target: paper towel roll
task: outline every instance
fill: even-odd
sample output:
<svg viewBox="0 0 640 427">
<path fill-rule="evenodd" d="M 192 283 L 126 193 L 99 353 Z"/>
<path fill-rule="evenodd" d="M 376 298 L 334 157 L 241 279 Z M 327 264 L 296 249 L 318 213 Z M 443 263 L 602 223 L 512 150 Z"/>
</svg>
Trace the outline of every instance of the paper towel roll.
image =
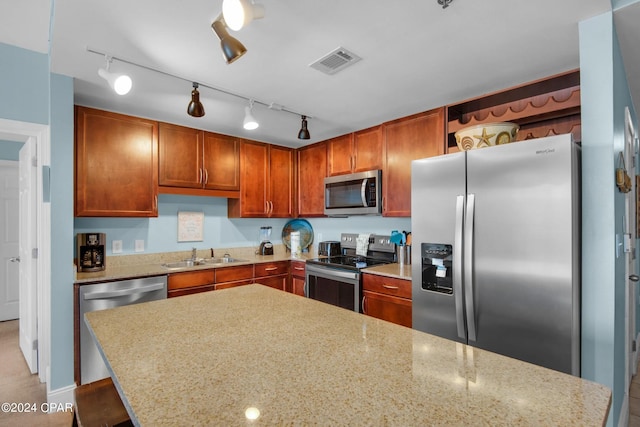
<svg viewBox="0 0 640 427">
<path fill-rule="evenodd" d="M 301 247 L 300 232 L 298 231 L 292 231 L 290 234 L 290 242 L 291 252 L 293 256 L 298 256 L 302 253 Z"/>
</svg>

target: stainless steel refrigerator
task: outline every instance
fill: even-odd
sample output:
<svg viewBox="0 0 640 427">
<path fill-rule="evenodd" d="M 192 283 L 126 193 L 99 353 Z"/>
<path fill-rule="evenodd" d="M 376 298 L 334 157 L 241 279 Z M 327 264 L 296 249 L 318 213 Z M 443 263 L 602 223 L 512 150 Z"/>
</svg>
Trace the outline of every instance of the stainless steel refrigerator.
<svg viewBox="0 0 640 427">
<path fill-rule="evenodd" d="M 531 140 L 412 161 L 412 253 L 413 328 L 439 336 L 574 375 L 580 375 L 580 153 L 570 134 Z"/>
</svg>

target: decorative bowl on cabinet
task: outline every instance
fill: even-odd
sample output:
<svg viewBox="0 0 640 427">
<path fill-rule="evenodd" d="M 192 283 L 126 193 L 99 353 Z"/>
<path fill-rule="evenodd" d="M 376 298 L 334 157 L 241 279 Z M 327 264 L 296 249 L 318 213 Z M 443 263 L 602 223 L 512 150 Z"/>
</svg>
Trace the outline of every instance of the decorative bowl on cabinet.
<svg viewBox="0 0 640 427">
<path fill-rule="evenodd" d="M 455 133 L 456 142 L 460 150 L 464 151 L 491 146 L 506 144 L 515 141 L 519 129 L 519 125 L 511 122 L 499 122 L 495 123 L 489 123 L 471 126 L 461 129 Z"/>
</svg>

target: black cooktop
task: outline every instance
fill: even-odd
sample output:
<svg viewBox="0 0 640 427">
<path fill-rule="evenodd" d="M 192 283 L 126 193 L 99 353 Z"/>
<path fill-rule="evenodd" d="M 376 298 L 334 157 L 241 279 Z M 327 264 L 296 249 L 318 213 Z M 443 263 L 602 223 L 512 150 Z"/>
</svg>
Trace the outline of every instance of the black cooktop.
<svg viewBox="0 0 640 427">
<path fill-rule="evenodd" d="M 389 263 L 389 260 L 380 259 L 362 256 L 343 255 L 341 256 L 333 256 L 325 258 L 318 258 L 305 261 L 309 263 L 317 264 L 329 267 L 342 268 L 357 270 L 367 267 Z"/>
</svg>

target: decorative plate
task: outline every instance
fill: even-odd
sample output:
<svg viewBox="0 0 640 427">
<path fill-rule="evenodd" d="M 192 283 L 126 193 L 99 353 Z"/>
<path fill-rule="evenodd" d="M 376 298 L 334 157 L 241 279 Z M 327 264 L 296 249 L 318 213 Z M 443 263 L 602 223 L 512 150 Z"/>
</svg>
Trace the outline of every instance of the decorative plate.
<svg viewBox="0 0 640 427">
<path fill-rule="evenodd" d="M 313 230 L 311 224 L 307 220 L 301 219 L 293 219 L 286 223 L 282 231 L 282 240 L 285 245 L 288 249 L 291 249 L 290 238 L 291 232 L 295 231 L 299 231 L 300 235 L 301 249 L 303 250 L 309 247 L 313 240 Z"/>
</svg>

